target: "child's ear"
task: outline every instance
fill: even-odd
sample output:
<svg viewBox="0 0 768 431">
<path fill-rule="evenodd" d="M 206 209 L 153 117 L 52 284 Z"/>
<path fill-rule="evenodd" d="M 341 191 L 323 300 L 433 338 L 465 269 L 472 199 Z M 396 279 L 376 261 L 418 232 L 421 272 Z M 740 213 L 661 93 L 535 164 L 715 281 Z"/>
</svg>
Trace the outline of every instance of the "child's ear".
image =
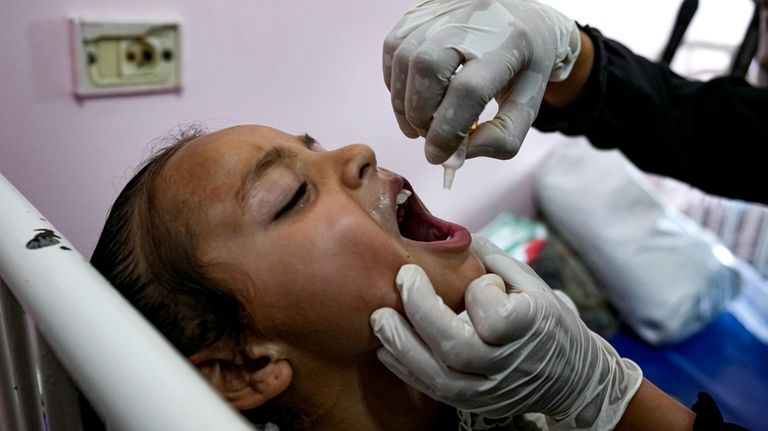
<svg viewBox="0 0 768 431">
<path fill-rule="evenodd" d="M 234 353 L 230 350 L 224 349 L 218 344 L 204 349 L 192 355 L 188 358 L 214 387 L 238 410 L 247 410 L 260 406 L 270 399 L 284 392 L 292 381 L 292 367 L 287 359 L 278 354 L 279 350 L 273 343 L 250 342 L 244 351 Z"/>
</svg>

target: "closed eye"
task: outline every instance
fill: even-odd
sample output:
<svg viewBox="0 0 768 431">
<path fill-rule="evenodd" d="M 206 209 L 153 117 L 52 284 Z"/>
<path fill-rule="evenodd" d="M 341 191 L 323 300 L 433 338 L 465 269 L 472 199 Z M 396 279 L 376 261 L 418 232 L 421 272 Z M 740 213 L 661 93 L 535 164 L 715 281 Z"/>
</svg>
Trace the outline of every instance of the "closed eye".
<svg viewBox="0 0 768 431">
<path fill-rule="evenodd" d="M 274 220 L 279 219 L 288 213 L 296 207 L 302 201 L 305 196 L 307 192 L 308 184 L 307 182 L 303 182 L 297 189 L 291 198 L 275 215 Z"/>
</svg>

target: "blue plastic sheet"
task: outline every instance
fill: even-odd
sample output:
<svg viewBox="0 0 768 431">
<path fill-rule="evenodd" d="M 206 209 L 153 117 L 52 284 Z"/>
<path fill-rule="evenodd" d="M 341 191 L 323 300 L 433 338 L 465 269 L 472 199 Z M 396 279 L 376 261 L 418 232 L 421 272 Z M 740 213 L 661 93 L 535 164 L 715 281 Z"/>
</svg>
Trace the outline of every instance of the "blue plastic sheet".
<svg viewBox="0 0 768 431">
<path fill-rule="evenodd" d="M 768 430 L 768 346 L 762 343 L 750 333 L 729 313 L 723 313 L 699 332 L 680 343 L 656 348 L 643 341 L 628 328 L 623 328 L 608 340 L 622 356 L 630 358 L 639 364 L 648 380 L 689 407 L 696 401 L 699 392 L 707 392 L 715 399 L 726 421 L 735 423 L 755 431 Z"/>
</svg>

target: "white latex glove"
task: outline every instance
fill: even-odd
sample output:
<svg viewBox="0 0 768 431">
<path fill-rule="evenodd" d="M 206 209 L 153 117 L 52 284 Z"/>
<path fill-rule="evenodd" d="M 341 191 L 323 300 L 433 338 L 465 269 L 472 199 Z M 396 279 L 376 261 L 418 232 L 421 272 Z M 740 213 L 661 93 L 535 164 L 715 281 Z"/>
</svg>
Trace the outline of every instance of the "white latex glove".
<svg viewBox="0 0 768 431">
<path fill-rule="evenodd" d="M 404 381 L 438 401 L 490 418 L 498 418 L 533 412 L 544 413 L 556 422 L 554 430 L 610 430 L 617 424 L 642 381 L 642 371 L 634 362 L 621 358 L 605 340 L 588 329 L 569 306 L 562 302 L 531 268 L 507 255 L 487 239 L 475 235 L 472 247 L 491 274 L 480 277 L 470 284 L 465 294 L 466 309 L 469 319 L 459 317 L 436 295 L 427 276 L 417 265 L 403 265 L 396 279 L 408 320 L 391 308 L 380 308 L 371 315 L 372 329 L 384 346 L 378 350 L 378 357 L 389 369 Z"/>
<path fill-rule="evenodd" d="M 467 157 L 486 156 L 507 160 L 516 154 L 538 112 L 548 80 L 559 81 L 567 78 L 580 51 L 580 34 L 575 22 L 548 6 L 533 0 L 433 0 L 420 2 L 404 15 L 384 40 L 383 65 L 385 82 L 391 93 L 392 103 L 399 126 L 405 135 L 413 138 L 426 136 L 425 154 L 429 162 L 436 164 L 444 161 L 453 153 L 490 100 L 495 97 L 500 109 L 493 120 L 483 123 L 471 134 Z"/>
</svg>

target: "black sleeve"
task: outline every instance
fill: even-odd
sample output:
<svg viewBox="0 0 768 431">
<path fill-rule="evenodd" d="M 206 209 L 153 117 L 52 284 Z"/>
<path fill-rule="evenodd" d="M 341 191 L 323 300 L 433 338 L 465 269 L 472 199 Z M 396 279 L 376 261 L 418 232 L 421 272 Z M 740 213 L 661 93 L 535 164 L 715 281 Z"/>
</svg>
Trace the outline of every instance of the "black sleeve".
<svg viewBox="0 0 768 431">
<path fill-rule="evenodd" d="M 713 194 L 759 202 L 768 203 L 768 182 L 765 178 L 766 162 L 760 155 L 768 142 L 768 89 L 753 88 L 743 79 L 735 77 L 716 78 L 706 82 L 690 81 L 677 75 L 661 64 L 654 63 L 636 55 L 619 43 L 603 37 L 596 29 L 581 27 L 595 45 L 595 62 L 583 94 L 569 107 L 559 110 L 543 104 L 533 126 L 542 131 L 559 131 L 568 135 L 584 135 L 598 148 L 618 148 L 639 167 L 646 171 L 677 178 Z"/>
<path fill-rule="evenodd" d="M 698 394 L 698 399 L 691 408 L 696 414 L 692 431 L 749 431 L 748 429 L 737 425 L 725 422 L 724 421 L 718 407 L 712 398 L 706 393 L 702 392 Z"/>
</svg>

